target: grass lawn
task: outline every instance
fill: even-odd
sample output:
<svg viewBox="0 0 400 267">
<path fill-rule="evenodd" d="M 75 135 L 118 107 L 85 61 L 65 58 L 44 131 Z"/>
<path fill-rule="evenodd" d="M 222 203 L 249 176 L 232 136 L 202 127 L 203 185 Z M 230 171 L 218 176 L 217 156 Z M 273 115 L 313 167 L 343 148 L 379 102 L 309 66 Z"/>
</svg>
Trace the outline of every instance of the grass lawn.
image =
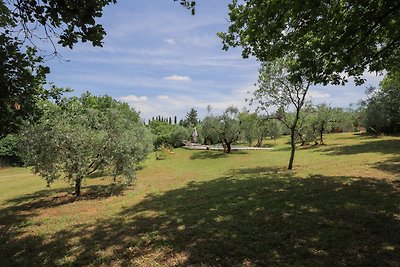
<svg viewBox="0 0 400 267">
<path fill-rule="evenodd" d="M 124 192 L 109 184 L 110 177 L 93 177 L 85 181 L 82 197 L 76 200 L 69 194 L 71 188 L 61 180 L 49 189 L 45 189 L 45 182 L 25 168 L 0 169 L 0 266 L 53 266 L 57 265 L 76 266 L 172 266 L 176 265 L 221 266 L 400 266 L 400 137 L 373 137 L 361 134 L 327 134 L 326 145 L 298 149 L 295 160 L 295 171 L 289 172 L 286 167 L 290 152 L 286 137 L 271 143 L 274 150 L 239 152 L 228 155 L 218 151 L 194 151 L 178 149 L 165 160 L 157 161 L 152 154 L 139 172 L 136 185 Z"/>
</svg>

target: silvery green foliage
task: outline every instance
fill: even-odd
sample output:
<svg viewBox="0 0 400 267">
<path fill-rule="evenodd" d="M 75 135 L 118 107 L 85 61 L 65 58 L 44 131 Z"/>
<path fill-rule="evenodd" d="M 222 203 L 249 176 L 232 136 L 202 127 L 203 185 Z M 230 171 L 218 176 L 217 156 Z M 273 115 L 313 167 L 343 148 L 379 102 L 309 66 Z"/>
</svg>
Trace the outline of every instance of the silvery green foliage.
<svg viewBox="0 0 400 267">
<path fill-rule="evenodd" d="M 177 125 L 173 131 L 171 133 L 169 137 L 169 144 L 173 146 L 175 148 L 184 146 L 183 145 L 183 140 L 187 140 L 190 138 L 191 132 L 186 128 L 182 126 L 178 125 Z"/>
<path fill-rule="evenodd" d="M 33 172 L 43 177 L 49 185 L 60 178 L 64 178 L 72 184 L 80 187 L 75 189 L 75 193 L 79 196 L 81 180 L 96 171 L 100 171 L 107 175 L 112 175 L 117 180 L 127 184 L 131 183 L 135 177 L 135 172 L 140 162 L 146 159 L 147 155 L 152 148 L 151 141 L 151 135 L 138 119 L 137 113 L 126 106 L 108 97 L 95 97 L 86 95 L 79 98 L 65 100 L 63 105 L 51 106 L 44 117 L 37 124 L 27 125 L 22 134 L 22 156 L 25 164 L 33 166 Z M 93 102 L 84 101 L 85 97 Z M 104 104 L 104 98 L 108 104 Z"/>
<path fill-rule="evenodd" d="M 272 117 L 279 120 L 290 130 L 291 142 L 291 155 L 288 166 L 288 169 L 292 169 L 296 146 L 296 135 L 298 135 L 304 121 L 305 115 L 303 108 L 307 103 L 306 98 L 311 82 L 301 75 L 291 75 L 287 67 L 296 59 L 288 58 L 280 58 L 273 62 L 266 62 L 262 63 L 259 72 L 258 88 L 254 92 L 250 104 L 256 103 L 258 105 L 257 109 L 264 111 Z M 276 110 L 274 115 L 271 116 L 271 108 L 275 108 Z M 295 113 L 287 112 L 293 109 Z"/>
<path fill-rule="evenodd" d="M 229 107 L 219 116 L 213 116 L 212 114 L 208 114 L 203 121 L 202 126 L 202 131 L 204 135 L 204 139 L 211 144 L 222 143 L 225 152 L 230 153 L 231 151 L 231 145 L 239 139 L 240 135 L 240 122 L 238 117 L 239 113 L 238 109 L 234 107 Z"/>
</svg>

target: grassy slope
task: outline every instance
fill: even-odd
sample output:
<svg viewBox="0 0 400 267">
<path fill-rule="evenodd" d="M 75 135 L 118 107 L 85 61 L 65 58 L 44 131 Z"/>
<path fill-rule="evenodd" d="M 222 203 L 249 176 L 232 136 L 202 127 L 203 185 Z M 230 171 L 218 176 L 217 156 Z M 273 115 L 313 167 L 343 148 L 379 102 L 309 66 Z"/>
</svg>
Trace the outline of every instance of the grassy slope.
<svg viewBox="0 0 400 267">
<path fill-rule="evenodd" d="M 272 151 L 252 151 L 226 155 L 219 152 L 177 150 L 164 161 L 156 161 L 152 156 L 145 164 L 145 168 L 139 172 L 136 187 L 121 193 L 117 188 L 107 186 L 109 178 L 94 178 L 86 180 L 84 195 L 78 202 L 65 193 L 70 189 L 64 182 L 58 182 L 50 189 L 45 189 L 45 183 L 26 169 L 20 168 L 0 170 L 0 266 L 67 265 L 140 265 L 146 266 L 203 264 L 208 265 L 384 265 L 400 266 L 400 197 L 395 180 L 400 178 L 400 137 L 373 137 L 351 134 L 336 134 L 327 136 L 327 146 L 299 149 L 295 161 L 295 172 L 285 171 L 290 149 L 283 139 L 279 140 Z"/>
</svg>

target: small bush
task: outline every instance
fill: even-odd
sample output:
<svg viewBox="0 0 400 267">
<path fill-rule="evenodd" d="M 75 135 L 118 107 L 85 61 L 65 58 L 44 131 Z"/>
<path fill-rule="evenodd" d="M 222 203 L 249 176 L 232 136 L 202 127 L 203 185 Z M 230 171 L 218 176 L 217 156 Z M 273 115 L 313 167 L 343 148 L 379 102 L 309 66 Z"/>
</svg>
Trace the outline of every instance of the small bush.
<svg viewBox="0 0 400 267">
<path fill-rule="evenodd" d="M 169 144 L 175 148 L 184 146 L 182 141 L 187 139 L 189 134 L 188 135 L 188 131 L 185 127 L 179 126 L 174 129 L 174 130 L 170 135 L 169 140 Z"/>
</svg>

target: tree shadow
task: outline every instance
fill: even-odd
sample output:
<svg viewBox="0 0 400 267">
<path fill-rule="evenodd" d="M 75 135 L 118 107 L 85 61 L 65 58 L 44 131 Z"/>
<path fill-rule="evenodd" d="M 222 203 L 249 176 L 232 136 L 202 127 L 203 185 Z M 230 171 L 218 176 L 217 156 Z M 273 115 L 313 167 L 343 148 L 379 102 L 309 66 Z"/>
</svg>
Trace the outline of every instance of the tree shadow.
<svg viewBox="0 0 400 267">
<path fill-rule="evenodd" d="M 190 158 L 191 160 L 204 159 L 215 159 L 226 158 L 228 155 L 222 151 L 199 151 L 201 152 L 197 152 L 193 153 L 191 157 Z"/>
<path fill-rule="evenodd" d="M 38 191 L 34 193 L 18 197 L 5 201 L 5 205 L 12 205 L 18 210 L 32 210 L 37 209 L 54 207 L 71 203 L 73 202 L 82 200 L 99 199 L 105 198 L 116 195 L 122 195 L 124 190 L 127 186 L 120 184 L 111 183 L 113 184 L 102 185 L 98 185 L 86 186 L 82 187 L 82 191 L 81 196 L 77 197 L 68 192 L 72 190 L 72 187 L 67 187 L 55 189 L 46 189 Z"/>
<path fill-rule="evenodd" d="M 194 152 L 192 156 L 190 156 L 190 159 L 194 160 L 199 159 L 220 159 L 228 157 L 229 155 L 242 154 L 248 154 L 248 152 L 242 151 L 241 150 L 237 151 L 233 151 L 230 153 L 225 153 L 222 151 L 205 150 L 205 151 Z"/>
<path fill-rule="evenodd" d="M 399 192 L 390 182 L 370 178 L 313 176 L 302 178 L 281 169 L 260 167 L 251 169 L 237 169 L 218 179 L 204 182 L 191 182 L 184 187 L 159 194 L 148 195 L 138 204 L 125 208 L 114 217 L 101 220 L 93 224 L 78 224 L 74 227 L 56 232 L 48 239 L 41 236 L 27 235 L 18 238 L 8 235 L 0 237 L 2 242 L 0 264 L 5 266 L 44 265 L 97 265 L 148 266 L 153 265 L 170 266 L 174 265 L 237 266 L 276 266 L 289 265 L 312 266 L 331 265 L 374 266 L 381 265 L 396 266 L 400 260 Z"/>
<path fill-rule="evenodd" d="M 354 135 L 355 136 L 359 139 L 375 139 L 380 137 L 375 134 L 363 132 L 355 132 L 357 133 L 352 133 L 352 135 L 340 136 L 335 137 L 335 139 L 342 140 L 354 139 Z"/>
<path fill-rule="evenodd" d="M 394 157 L 385 161 L 378 162 L 373 165 L 373 167 L 379 170 L 393 174 L 397 174 L 400 175 L 400 157 L 398 156 L 396 157 Z"/>
<path fill-rule="evenodd" d="M 287 146 L 278 148 L 274 148 L 274 151 L 290 151 L 291 149 L 290 145 Z"/>
<path fill-rule="evenodd" d="M 261 176 L 286 178 L 293 177 L 295 173 L 293 171 L 289 170 L 286 168 L 282 168 L 259 166 L 260 167 L 248 168 L 241 168 L 233 169 L 229 171 L 229 175 L 233 176 L 234 177 L 241 177 L 244 175 L 254 175 Z"/>
<path fill-rule="evenodd" d="M 171 191 L 161 196 L 150 196 L 138 205 L 124 211 L 121 215 L 127 217 L 149 211 L 159 214 L 150 218 L 141 217 L 141 223 L 156 229 L 159 240 L 152 240 L 154 247 L 173 247 L 174 251 L 188 255 L 184 264 L 224 265 L 229 266 L 250 263 L 256 265 L 282 265 L 289 264 L 312 265 L 326 264 L 335 265 L 339 259 L 344 264 L 372 265 L 384 262 L 393 263 L 400 259 L 398 255 L 385 250 L 386 246 L 398 246 L 400 236 L 397 232 L 400 228 L 395 216 L 399 211 L 398 205 L 390 201 L 399 200 L 397 192 L 390 184 L 372 179 L 350 179 L 346 177 L 331 177 L 315 176 L 304 179 L 294 177 L 287 172 L 283 178 L 282 171 L 271 168 L 251 169 L 233 171 L 231 176 L 208 182 L 189 184 L 186 188 Z"/>
<path fill-rule="evenodd" d="M 394 154 L 398 154 L 400 150 L 400 140 L 390 139 L 392 140 L 380 140 L 364 141 L 358 144 L 353 145 L 339 146 L 331 146 L 324 149 L 320 149 L 319 151 L 324 152 L 328 155 L 348 155 L 365 153 L 369 153 L 374 152 L 372 153 Z"/>
<path fill-rule="evenodd" d="M 231 153 L 225 153 L 222 151 L 216 151 L 208 150 L 204 151 L 194 152 L 190 158 L 191 160 L 206 159 L 216 159 L 225 158 L 229 156 L 229 155 L 242 154 L 248 154 L 248 152 L 239 150 L 231 151 Z"/>
<path fill-rule="evenodd" d="M 115 196 L 123 195 L 124 191 L 128 186 L 123 184 L 115 183 L 110 183 L 112 184 L 104 185 L 97 185 L 87 186 L 86 185 L 85 190 L 79 198 L 79 200 L 88 200 L 108 198 L 108 197 Z"/>
<path fill-rule="evenodd" d="M 54 189 L 47 189 L 38 191 L 34 193 L 11 199 L 4 202 L 4 206 L 0 211 L 0 230 L 4 231 L 8 227 L 14 227 L 25 223 L 30 218 L 37 216 L 39 211 L 45 209 L 56 207 L 73 203 L 73 202 L 87 200 L 98 200 L 110 197 L 110 196 L 121 195 L 126 187 L 122 185 L 112 184 L 108 185 L 102 185 L 88 186 L 83 188 L 81 196 L 77 197 L 66 192 L 70 189 L 69 187 Z"/>
<path fill-rule="evenodd" d="M 277 146 L 278 144 L 276 142 L 272 142 L 269 140 L 267 140 L 271 142 L 266 143 L 268 142 L 265 142 L 259 147 L 264 148 L 273 148 Z"/>
</svg>

